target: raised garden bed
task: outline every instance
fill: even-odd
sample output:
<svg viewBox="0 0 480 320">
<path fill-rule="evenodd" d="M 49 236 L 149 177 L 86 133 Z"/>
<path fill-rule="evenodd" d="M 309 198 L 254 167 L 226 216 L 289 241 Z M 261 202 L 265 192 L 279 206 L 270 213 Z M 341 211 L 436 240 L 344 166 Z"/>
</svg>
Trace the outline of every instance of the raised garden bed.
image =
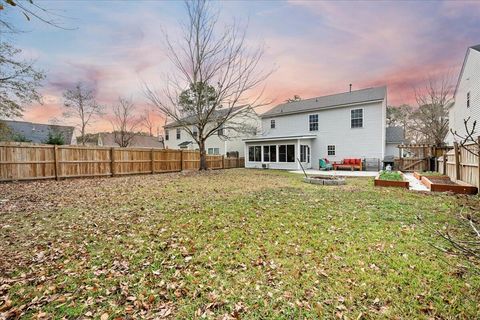
<svg viewBox="0 0 480 320">
<path fill-rule="evenodd" d="M 437 172 L 428 171 L 424 172 L 419 172 L 415 171 L 413 174 L 416 179 L 421 180 L 423 176 L 430 177 L 437 179 L 441 179 L 450 180 L 450 179 L 448 176 L 441 174 Z"/>
<path fill-rule="evenodd" d="M 426 186 L 433 192 L 447 192 L 447 191 L 459 194 L 477 194 L 477 188 L 473 186 L 466 183 L 460 181 L 458 182 L 454 182 L 449 179 L 446 179 L 443 177 L 423 176 L 420 181 Z"/>
<path fill-rule="evenodd" d="M 407 182 L 402 172 L 397 171 L 389 172 L 381 171 L 376 177 L 374 181 L 374 186 L 379 187 L 396 187 L 409 189 L 409 184 L 408 180 Z"/>
<path fill-rule="evenodd" d="M 304 178 L 304 182 L 321 185 L 345 185 L 346 183 L 345 179 L 344 177 L 336 176 L 312 176 Z"/>
</svg>

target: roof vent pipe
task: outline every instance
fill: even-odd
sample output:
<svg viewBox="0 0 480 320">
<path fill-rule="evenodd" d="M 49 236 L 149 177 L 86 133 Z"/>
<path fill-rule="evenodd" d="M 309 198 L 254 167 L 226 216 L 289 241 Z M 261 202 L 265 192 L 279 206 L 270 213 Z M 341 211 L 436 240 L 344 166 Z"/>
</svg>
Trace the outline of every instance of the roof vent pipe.
<svg viewBox="0 0 480 320">
<path fill-rule="evenodd" d="M 353 91 L 352 90 L 352 84 L 349 84 L 349 92 Z"/>
</svg>

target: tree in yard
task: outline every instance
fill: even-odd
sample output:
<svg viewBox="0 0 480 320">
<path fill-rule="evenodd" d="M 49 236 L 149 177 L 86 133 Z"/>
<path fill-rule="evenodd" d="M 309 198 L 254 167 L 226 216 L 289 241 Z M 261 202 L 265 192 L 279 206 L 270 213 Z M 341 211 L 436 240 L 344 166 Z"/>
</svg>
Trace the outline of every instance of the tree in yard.
<svg viewBox="0 0 480 320">
<path fill-rule="evenodd" d="M 20 117 L 24 109 L 24 106 L 35 101 L 41 103 L 41 95 L 38 91 L 42 81 L 45 77 L 44 73 L 35 69 L 32 62 L 24 61 L 18 58 L 22 50 L 16 48 L 5 42 L 0 42 L 0 117 Z"/>
<path fill-rule="evenodd" d="M 154 131 L 157 126 L 155 121 L 153 112 L 149 109 L 144 109 L 143 113 L 140 119 L 141 121 L 142 126 L 146 129 L 149 135 L 152 136 L 154 135 Z"/>
<path fill-rule="evenodd" d="M 448 109 L 452 102 L 451 85 L 446 77 L 438 81 L 428 79 L 428 82 L 424 89 L 415 91 L 415 96 L 418 106 L 419 107 L 412 112 L 410 117 L 411 121 L 410 129 L 422 135 L 425 143 L 440 146 L 444 144 L 444 140 L 448 132 Z"/>
<path fill-rule="evenodd" d="M 387 126 L 391 127 L 395 126 L 399 126 L 403 128 L 404 128 L 405 132 L 409 123 L 409 119 L 412 111 L 412 107 L 411 106 L 406 104 L 403 104 L 399 106 L 387 106 L 386 112 L 386 116 Z"/>
<path fill-rule="evenodd" d="M 261 47 L 253 50 L 247 48 L 245 30 L 241 30 L 237 25 L 223 26 L 218 26 L 218 16 L 214 14 L 206 1 L 198 0 L 191 2 L 186 2 L 188 17 L 183 29 L 183 35 L 178 42 L 172 42 L 167 35 L 166 40 L 169 57 L 176 69 L 176 73 L 169 75 L 166 80 L 167 87 L 159 94 L 147 85 L 144 86 L 145 95 L 164 117 L 174 122 L 186 132 L 198 145 L 200 152 L 200 170 L 207 169 L 206 161 L 205 142 L 212 135 L 224 132 L 252 131 L 251 127 L 244 124 L 240 119 L 250 113 L 250 109 L 262 105 L 261 94 L 254 95 L 253 91 L 259 87 L 271 72 L 265 72 L 258 67 L 264 52 Z"/>
<path fill-rule="evenodd" d="M 135 110 L 135 106 L 130 100 L 123 98 L 119 98 L 119 101 L 117 105 L 113 106 L 113 119 L 111 120 L 113 128 L 114 134 L 114 141 L 121 147 L 128 147 L 132 141 L 135 135 L 135 131 L 140 123 L 141 123 L 141 119 L 138 119 L 134 114 Z"/>
<path fill-rule="evenodd" d="M 79 82 L 72 88 L 66 90 L 63 95 L 64 99 L 64 106 L 67 110 L 64 112 L 64 116 L 68 118 L 74 118 L 77 122 L 77 126 L 80 131 L 80 143 L 85 146 L 85 136 L 87 128 L 95 118 L 103 114 L 103 107 L 96 102 L 95 98 L 95 94 L 93 90 L 86 88 L 83 84 Z"/>
</svg>

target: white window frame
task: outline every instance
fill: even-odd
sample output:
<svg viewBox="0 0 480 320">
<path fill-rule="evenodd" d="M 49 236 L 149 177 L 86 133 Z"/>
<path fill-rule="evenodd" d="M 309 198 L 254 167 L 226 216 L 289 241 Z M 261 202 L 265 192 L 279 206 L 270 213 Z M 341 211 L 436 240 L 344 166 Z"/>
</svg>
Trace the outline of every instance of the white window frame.
<svg viewBox="0 0 480 320">
<path fill-rule="evenodd" d="M 327 155 L 330 156 L 335 156 L 336 154 L 336 145 L 327 145 Z M 334 148 L 331 148 L 332 147 Z"/>
<path fill-rule="evenodd" d="M 320 130 L 319 129 L 319 115 L 317 114 L 309 114 L 308 119 L 309 131 L 311 132 Z M 316 121 L 312 121 L 312 117 L 313 117 L 316 116 Z M 316 125 L 316 128 L 312 129 L 312 125 Z"/>
<path fill-rule="evenodd" d="M 278 156 L 278 162 L 285 163 L 292 163 L 296 162 L 295 157 L 296 159 L 296 149 L 295 144 L 280 144 L 282 145 L 278 145 L 278 153 L 277 158 Z M 293 151 L 293 161 L 288 161 L 288 146 L 293 146 L 293 149 L 291 148 Z M 281 146 L 285 146 L 285 161 L 281 161 L 280 158 L 280 147 L 283 147 Z"/>
<path fill-rule="evenodd" d="M 300 145 L 300 161 L 304 163 L 310 163 L 310 146 L 308 145 Z"/>
<path fill-rule="evenodd" d="M 466 100 L 466 104 L 467 108 L 470 108 L 470 97 L 471 99 L 470 94 L 470 90 L 468 93 L 467 91 Z"/>
<path fill-rule="evenodd" d="M 263 162 L 267 162 L 272 163 L 278 162 L 277 147 L 277 145 L 263 145 L 262 148 L 262 152 Z M 272 161 L 272 156 L 271 158 L 272 152 L 272 147 L 275 151 L 275 161 Z M 266 156 L 265 149 L 268 148 L 268 160 L 266 160 L 265 154 Z"/>
<path fill-rule="evenodd" d="M 353 108 L 351 109 L 350 110 L 350 125 L 351 129 L 359 129 L 364 128 L 364 108 Z M 352 112 L 357 110 L 361 110 L 362 111 L 362 115 L 361 119 L 362 121 L 362 125 L 360 126 L 352 126 L 352 121 L 360 119 L 361 118 L 353 118 L 352 116 Z"/>
<path fill-rule="evenodd" d="M 270 122 L 270 127 L 271 129 L 275 129 L 276 127 L 276 123 L 275 119 L 271 119 Z"/>
<path fill-rule="evenodd" d="M 169 141 L 169 130 L 165 130 L 165 140 L 168 141 Z"/>
<path fill-rule="evenodd" d="M 192 126 L 192 133 L 194 137 L 198 137 L 198 128 L 196 126 Z"/>
<path fill-rule="evenodd" d="M 251 162 L 262 162 L 262 155 L 263 149 L 261 145 L 253 145 L 248 147 L 248 161 Z M 258 159 L 255 157 L 256 153 L 256 151 L 255 153 L 256 148 L 260 148 L 260 158 Z M 253 160 L 250 159 L 250 149 L 253 148 Z"/>
<path fill-rule="evenodd" d="M 181 129 L 177 128 L 176 131 L 176 140 L 181 140 Z"/>
<path fill-rule="evenodd" d="M 212 155 L 219 155 L 220 153 L 220 149 L 215 147 L 212 147 L 207 149 L 207 154 Z"/>
</svg>

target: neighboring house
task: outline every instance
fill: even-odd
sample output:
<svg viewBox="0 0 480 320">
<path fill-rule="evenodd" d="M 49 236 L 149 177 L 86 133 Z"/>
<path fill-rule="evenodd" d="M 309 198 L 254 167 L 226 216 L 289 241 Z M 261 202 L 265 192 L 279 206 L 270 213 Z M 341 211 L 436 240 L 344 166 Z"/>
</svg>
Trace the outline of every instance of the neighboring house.
<svg viewBox="0 0 480 320">
<path fill-rule="evenodd" d="M 232 152 L 238 152 L 239 157 L 244 157 L 244 143 L 241 139 L 254 136 L 260 125 L 260 119 L 256 113 L 252 108 L 247 107 L 242 113 L 235 117 L 230 121 L 234 121 L 236 127 L 240 122 L 245 130 L 237 131 L 230 128 L 228 122 L 223 126 L 227 127 L 207 138 L 205 147 L 207 154 L 214 154 L 225 155 Z M 171 149 L 181 149 L 198 150 L 198 145 L 188 132 L 180 125 L 180 122 L 171 122 L 164 126 L 165 143 L 165 147 Z M 186 123 L 191 125 L 192 132 L 197 132 L 194 117 L 183 118 L 181 123 Z M 246 108 L 242 106 L 233 111 L 236 111 L 241 108 Z M 226 110 L 216 112 L 226 112 Z"/>
<path fill-rule="evenodd" d="M 469 48 L 468 47 L 457 83 L 454 96 L 454 103 L 449 110 L 449 128 L 454 131 L 456 131 L 463 136 L 465 133 L 464 119 L 470 118 L 469 123 L 470 129 L 475 120 L 477 123 L 474 136 L 480 136 L 480 44 Z M 453 144 L 455 138 L 450 132 L 446 139 L 448 144 Z"/>
<path fill-rule="evenodd" d="M 326 158 L 331 161 L 340 161 L 346 158 L 365 158 L 382 160 L 386 152 L 385 133 L 387 92 L 386 87 L 376 87 L 281 104 L 262 115 L 262 134 L 253 138 L 245 139 L 246 167 L 251 168 L 267 167 L 274 169 L 286 169 L 295 170 L 300 169 L 297 159 L 301 161 L 304 168 L 319 168 L 319 158 Z"/>
<path fill-rule="evenodd" d="M 134 147 L 157 148 L 164 148 L 163 136 L 156 137 L 152 136 L 139 134 L 135 134 L 130 143 L 128 147 Z M 86 134 L 86 144 L 89 145 L 109 147 L 120 147 L 115 141 L 115 137 L 114 133 L 97 133 L 95 134 Z"/>
<path fill-rule="evenodd" d="M 63 138 L 64 144 L 68 145 L 77 143 L 74 136 L 74 126 L 67 126 L 35 123 L 23 121 L 1 120 L 2 123 L 5 124 L 8 129 L 8 134 L 4 134 L 3 140 L 12 141 L 17 141 L 37 143 L 46 143 L 50 134 L 60 134 Z"/>
<path fill-rule="evenodd" d="M 397 126 L 395 127 L 387 127 L 386 130 L 386 143 L 385 156 L 388 157 L 392 156 L 395 157 L 399 157 L 399 150 L 397 146 L 405 143 L 405 132 L 404 128 Z"/>
</svg>

